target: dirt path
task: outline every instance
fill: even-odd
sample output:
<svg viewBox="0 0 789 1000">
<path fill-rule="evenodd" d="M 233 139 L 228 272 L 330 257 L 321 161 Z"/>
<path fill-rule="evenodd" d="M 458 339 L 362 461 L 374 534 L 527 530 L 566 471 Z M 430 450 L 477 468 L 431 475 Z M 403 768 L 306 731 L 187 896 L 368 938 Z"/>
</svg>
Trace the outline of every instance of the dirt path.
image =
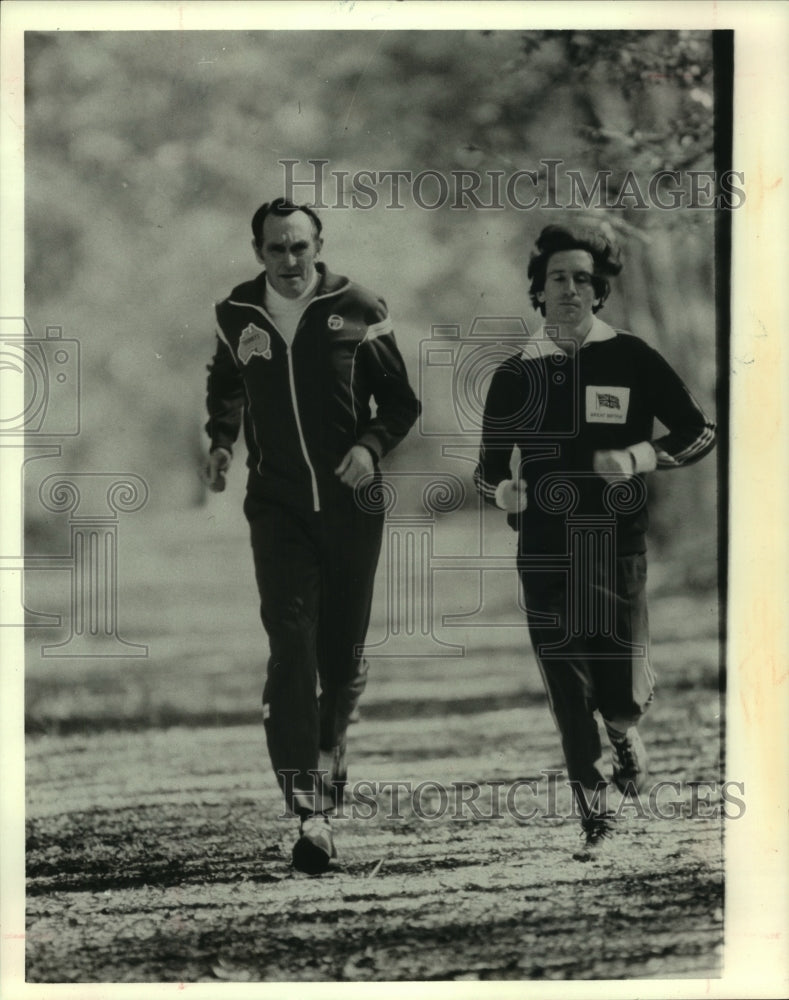
<svg viewBox="0 0 789 1000">
<path fill-rule="evenodd" d="M 547 979 L 719 976 L 722 912 L 721 822 L 712 818 L 655 819 L 627 812 L 612 855 L 590 864 L 572 860 L 579 842 L 577 821 L 550 814 L 567 809 L 564 789 L 559 785 L 556 810 L 550 810 L 544 769 L 559 767 L 552 724 L 543 705 L 471 714 L 448 714 L 415 720 L 363 720 L 352 730 L 352 781 L 358 792 L 346 801 L 347 818 L 335 821 L 340 855 L 336 867 L 320 879 L 302 876 L 288 867 L 295 821 L 280 819 L 279 794 L 266 769 L 260 727 L 197 728 L 36 738 L 30 742 L 28 768 L 28 980 L 38 982 Z M 681 695 L 665 694 L 648 727 L 654 768 L 662 777 L 710 779 L 718 772 L 716 732 L 711 716 L 704 727 Z M 409 781 L 419 794 L 371 794 L 362 781 Z M 460 781 L 478 783 L 477 817 L 451 797 Z M 507 794 L 518 815 L 507 815 Z M 710 709 L 718 693 L 707 692 Z"/>
<path fill-rule="evenodd" d="M 489 574 L 487 598 L 503 624 L 467 633 L 443 629 L 444 640 L 467 643 L 466 657 L 374 659 L 361 720 L 350 732 L 350 782 L 346 816 L 335 821 L 339 861 L 323 878 L 302 877 L 288 866 L 296 822 L 281 818 L 280 794 L 269 771 L 260 719 L 259 695 L 265 648 L 255 606 L 248 542 L 230 508 L 222 517 L 200 511 L 144 524 L 138 536 L 123 536 L 120 623 L 125 638 L 149 644 L 148 656 L 134 660 L 62 660 L 40 656 L 41 643 L 63 640 L 63 630 L 30 631 L 26 666 L 27 762 L 27 975 L 30 982 L 331 981 L 713 977 L 719 975 L 722 920 L 721 820 L 710 806 L 667 820 L 627 811 L 610 856 L 590 864 L 572 860 L 580 843 L 578 820 L 566 817 L 570 801 L 560 781 L 554 806 L 545 772 L 561 768 L 559 746 L 516 602 L 515 573 Z M 651 613 L 660 686 L 644 727 L 655 780 L 720 782 L 720 705 L 714 596 L 670 596 L 653 561 Z M 29 606 L 42 611 L 62 611 L 68 584 L 58 571 L 30 575 Z M 442 607 L 473 610 L 478 599 L 473 575 L 449 573 Z M 442 546 L 462 553 L 472 522 L 454 520 L 441 527 Z M 385 589 L 378 587 L 370 638 L 386 634 Z M 400 790 L 396 800 L 382 782 L 409 782 L 413 795 Z M 687 808 L 692 791 L 686 783 L 674 797 Z"/>
</svg>

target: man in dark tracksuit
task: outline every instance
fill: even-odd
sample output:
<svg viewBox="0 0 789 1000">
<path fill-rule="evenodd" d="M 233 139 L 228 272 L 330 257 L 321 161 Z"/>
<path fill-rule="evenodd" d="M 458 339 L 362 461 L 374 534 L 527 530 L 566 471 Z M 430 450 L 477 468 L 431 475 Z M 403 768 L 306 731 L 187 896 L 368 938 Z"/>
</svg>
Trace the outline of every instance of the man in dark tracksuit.
<svg viewBox="0 0 789 1000">
<path fill-rule="evenodd" d="M 412 392 L 383 299 L 315 262 L 322 246 L 321 221 L 313 211 L 279 198 L 261 207 L 253 218 L 253 248 L 265 271 L 237 287 L 216 308 L 218 344 L 208 377 L 208 432 L 211 442 L 207 478 L 213 488 L 222 490 L 233 447 L 243 421 L 249 468 L 244 512 L 249 522 L 262 621 L 269 637 L 270 655 L 263 697 L 264 722 L 271 762 L 290 808 L 300 817 L 300 835 L 293 852 L 294 866 L 310 873 L 324 871 L 335 851 L 328 819 L 345 779 L 345 732 L 365 685 L 367 665 L 361 654 L 368 626 L 384 516 L 377 499 L 378 461 L 404 437 L 418 416 L 420 405 Z"/>
<path fill-rule="evenodd" d="M 699 460 L 714 447 L 715 430 L 676 373 L 656 351 L 631 334 L 614 330 L 595 316 L 609 293 L 608 278 L 622 270 L 615 250 L 606 239 L 553 225 L 542 231 L 529 266 L 531 300 L 546 319 L 542 331 L 496 370 L 487 395 L 480 456 L 475 479 L 483 498 L 509 512 L 509 521 L 519 532 L 518 562 L 532 641 L 563 747 L 569 777 L 580 809 L 588 851 L 598 848 L 613 830 L 612 815 L 601 798 L 606 782 L 600 769 L 601 743 L 594 711 L 600 711 L 613 750 L 613 781 L 624 793 L 643 788 L 647 761 L 636 725 L 652 699 L 654 678 L 650 663 L 647 611 L 645 596 L 647 507 L 643 474 L 656 469 L 673 469 Z M 652 441 L 655 417 L 669 430 L 667 435 Z M 513 478 L 510 463 L 515 447 L 520 454 L 517 474 Z"/>
</svg>

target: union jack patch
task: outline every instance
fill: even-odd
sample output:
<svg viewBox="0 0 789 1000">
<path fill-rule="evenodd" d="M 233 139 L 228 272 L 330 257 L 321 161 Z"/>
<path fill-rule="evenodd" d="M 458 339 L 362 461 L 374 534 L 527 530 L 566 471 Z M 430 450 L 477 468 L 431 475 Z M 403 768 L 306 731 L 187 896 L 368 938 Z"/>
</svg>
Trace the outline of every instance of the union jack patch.
<svg viewBox="0 0 789 1000">
<path fill-rule="evenodd" d="M 247 364 L 253 355 L 258 355 L 268 360 L 272 358 L 270 334 L 254 324 L 250 323 L 242 332 L 238 348 L 238 357 L 243 364 Z"/>
<path fill-rule="evenodd" d="M 622 386 L 590 386 L 586 386 L 586 421 L 590 423 L 605 423 L 626 424 L 630 395 L 630 387 Z"/>
</svg>

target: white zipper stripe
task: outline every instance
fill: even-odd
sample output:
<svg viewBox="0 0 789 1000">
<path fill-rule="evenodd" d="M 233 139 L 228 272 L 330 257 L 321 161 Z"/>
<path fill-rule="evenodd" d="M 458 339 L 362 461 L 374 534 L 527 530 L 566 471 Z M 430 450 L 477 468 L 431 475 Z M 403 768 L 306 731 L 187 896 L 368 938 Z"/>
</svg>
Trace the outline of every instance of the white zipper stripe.
<svg viewBox="0 0 789 1000">
<path fill-rule="evenodd" d="M 256 309 L 266 318 L 285 344 L 288 363 L 289 383 L 292 404 L 302 453 L 310 474 L 313 498 L 313 508 L 316 513 L 320 511 L 320 504 L 316 473 L 309 457 L 301 423 L 295 385 L 295 380 L 291 348 L 267 311 L 260 306 L 250 303 L 239 302 L 228 300 L 231 305 Z M 342 289 L 319 297 L 326 298 L 339 293 Z M 255 441 L 262 458 L 262 451 L 255 435 Z M 313 298 L 310 302 L 306 308 L 318 299 Z M 262 475 L 260 468 L 258 466 L 258 473 Z M 252 424 L 254 434 L 254 421 Z"/>
<path fill-rule="evenodd" d="M 280 336 L 282 336 L 281 330 L 280 332 L 270 315 L 266 311 L 264 308 L 253 303 L 245 302 L 239 302 L 232 300 L 228 300 L 228 304 L 231 305 L 244 308 L 251 308 L 258 311 L 269 321 Z"/>
<path fill-rule="evenodd" d="M 222 341 L 231 351 L 231 356 L 236 360 L 232 350 L 228 341 L 221 327 L 217 324 L 215 328 L 215 333 Z"/>
<path fill-rule="evenodd" d="M 375 324 L 369 326 L 364 339 L 373 339 L 379 336 L 394 332 L 393 323 L 391 317 L 387 315 L 384 319 Z"/>
<path fill-rule="evenodd" d="M 245 308 L 251 308 L 260 312 L 271 324 L 282 338 L 282 334 L 277 327 L 269 313 L 261 306 L 250 302 L 241 302 L 227 299 L 229 305 Z M 305 307 L 302 317 L 307 310 L 314 303 L 340 294 L 347 289 L 344 287 L 332 291 L 312 298 Z"/>
</svg>

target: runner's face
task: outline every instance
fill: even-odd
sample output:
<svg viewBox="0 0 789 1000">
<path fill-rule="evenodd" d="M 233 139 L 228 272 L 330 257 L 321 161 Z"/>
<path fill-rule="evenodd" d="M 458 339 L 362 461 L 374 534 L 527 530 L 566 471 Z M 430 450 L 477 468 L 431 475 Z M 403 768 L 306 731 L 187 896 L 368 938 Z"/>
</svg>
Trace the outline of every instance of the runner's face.
<svg viewBox="0 0 789 1000">
<path fill-rule="evenodd" d="M 305 291 L 314 275 L 316 259 L 322 246 L 322 240 L 315 236 L 312 220 L 303 212 L 296 211 L 286 216 L 270 215 L 264 220 L 262 246 L 257 252 L 259 260 L 264 264 L 268 281 L 275 291 L 286 298 L 296 298 Z"/>
<path fill-rule="evenodd" d="M 545 305 L 545 322 L 551 324 L 578 327 L 591 325 L 593 314 L 592 308 L 596 299 L 592 281 L 593 261 L 591 254 L 583 250 L 568 250 L 552 254 L 547 263 L 545 287 L 538 297 Z"/>
</svg>

